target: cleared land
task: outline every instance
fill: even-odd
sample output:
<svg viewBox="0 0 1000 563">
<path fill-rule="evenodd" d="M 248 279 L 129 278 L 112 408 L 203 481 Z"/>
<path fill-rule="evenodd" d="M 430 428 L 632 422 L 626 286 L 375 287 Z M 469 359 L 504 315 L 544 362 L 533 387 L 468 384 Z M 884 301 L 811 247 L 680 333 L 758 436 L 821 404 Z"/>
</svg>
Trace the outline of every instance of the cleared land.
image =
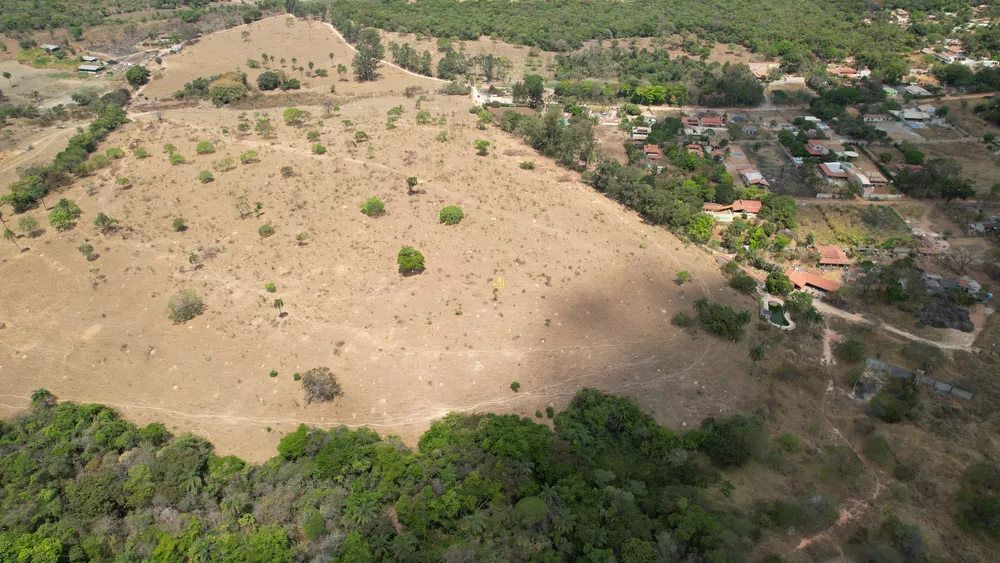
<svg viewBox="0 0 1000 563">
<path fill-rule="evenodd" d="M 798 233 L 803 236 L 810 233 L 814 235 L 817 244 L 833 244 L 862 247 L 872 244 L 879 244 L 889 239 L 897 239 L 906 247 L 911 235 L 910 228 L 891 207 L 882 205 L 815 205 L 799 207 L 797 213 Z"/>
<path fill-rule="evenodd" d="M 39 238 L 21 237 L 22 255 L 9 244 L 0 247 L 4 278 L 29 282 L 6 284 L 1 293 L 3 417 L 25 408 L 30 391 L 43 386 L 63 399 L 109 403 L 140 423 L 162 420 L 209 437 L 220 451 L 259 460 L 269 458 L 279 437 L 299 423 L 365 425 L 412 440 L 433 420 L 452 410 L 508 411 L 530 416 L 551 403 L 560 408 L 584 385 L 631 395 L 664 423 L 697 423 L 704 416 L 746 408 L 755 391 L 744 376 L 747 345 L 673 327 L 670 318 L 702 296 L 752 309 L 753 303 L 728 289 L 713 258 L 629 213 L 497 129 L 478 131 L 462 97 L 432 96 L 421 103 L 443 126 L 415 126 L 415 100 L 389 95 L 345 104 L 340 115 L 326 117 L 318 107 L 302 128 L 281 124 L 281 110 L 269 110 L 277 136 L 236 138 L 239 110 L 187 109 L 144 115 L 112 135 L 101 147 L 123 147 L 130 155 L 61 194 L 78 202 L 84 213 L 75 229 L 62 234 L 49 227 Z M 291 375 L 318 366 L 330 366 L 344 387 L 344 397 L 332 403 L 304 405 L 300 386 Z M 171 325 L 164 310 L 169 297 L 184 287 L 196 290 L 206 302 L 206 312 L 185 325 Z M 214 182 L 199 184 L 198 175 L 220 158 L 257 149 L 261 161 L 216 173 Z M 405 278 L 397 272 L 395 256 L 402 245 L 415 245 L 427 258 L 427 272 Z M 386 201 L 387 215 L 371 219 L 359 213 L 359 203 L 374 194 Z M 437 212 L 450 204 L 461 205 L 467 216 L 457 227 L 440 225 Z M 233 201 L 241 195 L 262 204 L 261 216 L 239 219 Z M 122 222 L 117 233 L 102 235 L 90 224 L 100 211 Z M 319 130 L 327 154 L 314 156 L 304 135 Z M 395 130 L 385 129 L 386 111 L 400 104 L 406 109 Z M 188 163 L 171 167 L 161 147 L 173 143 Z M 312 45 L 327 28 L 300 23 Z M 404 178 L 416 175 L 423 193 L 407 196 Z M 195 155 L 196 143 L 215 141 L 216 154 Z M 691 271 L 694 281 L 679 287 L 673 280 L 680 269 Z M 475 156 L 474 140 L 490 140 L 489 156 Z M 88 262 L 76 248 L 91 243 L 99 258 Z M 280 319 L 270 301 L 281 297 L 288 315 Z M 365 130 L 372 140 L 353 145 L 354 130 Z M 129 151 L 141 145 L 152 155 L 139 161 Z M 268 222 L 276 234 L 262 239 L 257 229 Z M 189 228 L 179 233 L 170 226 L 179 216 Z M 523 160 L 535 160 L 536 170 L 520 170 Z M 494 302 L 493 289 L 498 275 L 504 282 Z M 126 176 L 133 187 L 122 190 L 115 183 Z M 284 179 L 278 169 L 288 165 L 295 175 Z M 309 242 L 299 246 L 294 236 L 305 232 Z M 264 291 L 266 281 L 278 285 L 275 294 Z M 47 218 L 38 210 L 31 212 L 47 228 Z M 385 79 L 365 87 L 392 87 Z M 213 45 L 208 38 L 191 50 Z M 444 129 L 448 142 L 435 140 Z"/>
<path fill-rule="evenodd" d="M 954 159 L 962 168 L 962 176 L 970 180 L 978 193 L 988 194 L 1000 175 L 1000 161 L 986 152 L 981 141 L 971 140 L 967 142 L 939 143 L 918 146 L 926 155 L 927 159 L 942 158 Z"/>
</svg>

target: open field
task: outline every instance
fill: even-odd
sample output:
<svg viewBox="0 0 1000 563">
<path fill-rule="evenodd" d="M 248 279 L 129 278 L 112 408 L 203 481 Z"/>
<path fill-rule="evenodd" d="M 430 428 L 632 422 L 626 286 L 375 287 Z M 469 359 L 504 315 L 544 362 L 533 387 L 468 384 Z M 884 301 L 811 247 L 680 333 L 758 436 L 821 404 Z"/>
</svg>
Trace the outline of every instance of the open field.
<svg viewBox="0 0 1000 563">
<path fill-rule="evenodd" d="M 382 65 L 379 71 L 381 78 L 375 82 L 361 83 L 340 80 L 336 70 L 338 64 L 346 65 L 350 74 L 354 50 L 335 36 L 328 24 L 282 16 L 263 19 L 252 24 L 222 31 L 201 38 L 196 45 L 185 48 L 181 53 L 164 57 L 162 70 L 151 66 L 152 79 L 142 92 L 149 100 L 170 97 L 186 83 L 194 79 L 238 70 L 247 73 L 247 80 L 255 89 L 257 76 L 268 69 L 263 67 L 255 69 L 248 68 L 247 59 L 262 60 L 261 54 L 274 55 L 276 61 L 269 66 L 271 70 L 283 71 L 290 77 L 300 79 L 304 89 L 327 93 L 332 85 L 336 85 L 338 94 L 376 94 L 401 93 L 407 86 L 440 87 L 440 82 L 411 75 L 390 66 Z M 316 68 L 328 69 L 329 76 L 324 78 L 291 70 L 293 57 L 299 66 L 308 67 L 308 62 L 313 62 Z M 248 31 L 249 35 L 245 41 L 241 34 Z M 285 65 L 279 62 L 284 57 Z"/>
<path fill-rule="evenodd" d="M 947 105 L 951 108 L 948 114 L 947 118 L 976 139 L 981 139 L 985 133 L 992 133 L 995 135 L 1000 135 L 1000 128 L 993 125 L 978 117 L 974 111 L 975 106 L 983 100 L 969 99 L 965 105 L 959 102 L 949 102 Z"/>
<path fill-rule="evenodd" d="M 902 238 L 909 239 L 911 235 L 910 228 L 888 205 L 877 205 L 853 206 L 847 205 L 812 205 L 798 207 L 797 220 L 798 224 L 797 231 L 801 238 L 810 233 L 814 235 L 817 244 L 834 244 L 848 246 L 866 246 L 873 243 L 880 243 L 891 238 Z"/>
<path fill-rule="evenodd" d="M 747 366 L 745 346 L 675 329 L 669 319 L 702 295 L 751 308 L 754 303 L 728 290 L 712 257 L 683 244 L 662 229 L 650 227 L 579 182 L 578 176 L 536 158 L 536 171 L 519 170 L 518 163 L 535 155 L 518 141 L 495 130 L 477 131 L 462 101 L 439 95 L 423 102 L 423 109 L 447 116 L 447 127 L 415 127 L 413 101 L 391 96 L 344 105 L 342 115 L 321 120 L 319 107 L 303 129 L 279 124 L 276 139 L 225 137 L 220 128 L 236 129 L 238 111 L 176 110 L 142 117 L 112 135 L 103 146 L 145 147 L 152 156 L 139 162 L 132 155 L 64 193 L 84 210 L 77 228 L 63 234 L 49 228 L 38 239 L 20 238 L 31 249 L 18 256 L 11 244 L 0 247 L 4 277 L 35 282 L 7 285 L 2 297 L 4 416 L 25 406 L 31 390 L 43 386 L 64 399 L 97 401 L 118 407 L 138 422 L 162 420 L 209 437 L 221 450 L 260 460 L 269 457 L 280 434 L 300 423 L 363 425 L 412 440 L 434 419 L 451 410 L 496 410 L 530 415 L 551 403 L 561 407 L 581 386 L 595 386 L 633 396 L 660 419 L 675 425 L 741 407 L 751 391 L 741 375 Z M 323 364 L 338 374 L 346 395 L 332 404 L 304 405 L 292 375 Z M 181 288 L 194 288 L 205 300 L 207 311 L 186 325 L 171 325 L 165 313 L 166 300 Z M 259 150 L 262 161 L 215 174 L 215 182 L 198 184 L 197 174 L 225 155 L 235 156 L 249 149 Z M 404 243 L 414 245 L 427 256 L 427 272 L 407 279 L 396 272 L 395 254 Z M 232 200 L 243 193 L 263 205 L 261 217 L 239 220 Z M 468 217 L 457 227 L 439 225 L 438 210 L 449 203 L 462 206 Z M 386 201 L 387 216 L 371 219 L 358 212 L 359 203 L 373 194 Z M 98 211 L 122 221 L 118 233 L 101 236 L 91 224 Z M 369 133 L 373 141 L 349 148 L 343 118 Z M 314 156 L 303 137 L 310 128 L 320 131 L 328 153 Z M 402 103 L 406 109 L 397 129 L 385 131 L 385 111 Z M 171 167 L 160 147 L 172 142 L 189 163 Z M 477 137 L 491 141 L 490 156 L 477 158 L 471 145 Z M 200 140 L 215 141 L 217 154 L 196 156 L 193 146 Z M 404 178 L 418 176 L 423 194 L 407 197 Z M 89 263 L 76 249 L 88 240 L 100 257 Z M 679 286 L 672 281 L 680 269 L 690 270 L 696 283 Z M 269 302 L 282 297 L 288 315 L 280 319 Z M 256 231 L 264 222 L 273 225 L 277 234 L 262 239 Z M 182 216 L 190 228 L 175 233 L 171 221 Z M 492 288 L 497 275 L 506 281 L 494 302 Z M 118 190 L 114 178 L 126 176 L 134 187 Z M 291 165 L 296 175 L 284 180 L 277 169 Z M 309 232 L 308 244 L 298 246 L 294 236 Z M 264 282 L 277 283 L 275 295 L 264 292 Z M 449 142 L 435 141 L 440 129 L 448 131 Z M 203 261 L 198 269 L 188 261 L 193 252 Z M 513 380 L 523 385 L 517 395 L 508 388 Z"/>
<path fill-rule="evenodd" d="M 978 193 L 983 194 L 989 193 L 991 186 L 995 184 L 1000 176 L 1000 162 L 985 151 L 982 142 L 971 139 L 967 142 L 942 143 L 923 145 L 919 147 L 926 155 L 927 159 L 942 158 L 952 158 L 962 167 L 962 176 L 970 180 Z"/>
</svg>

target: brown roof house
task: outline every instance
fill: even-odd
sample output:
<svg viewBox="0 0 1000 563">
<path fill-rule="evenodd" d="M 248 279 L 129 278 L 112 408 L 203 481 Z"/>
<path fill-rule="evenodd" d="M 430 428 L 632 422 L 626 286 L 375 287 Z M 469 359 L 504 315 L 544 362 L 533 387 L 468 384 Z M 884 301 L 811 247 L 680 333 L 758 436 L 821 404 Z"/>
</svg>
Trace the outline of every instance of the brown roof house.
<svg viewBox="0 0 1000 563">
<path fill-rule="evenodd" d="M 853 260 L 849 258 L 846 252 L 840 247 L 833 245 L 829 245 L 827 246 L 816 246 L 816 248 L 821 254 L 820 265 L 825 265 L 848 266 L 853 264 Z"/>
</svg>

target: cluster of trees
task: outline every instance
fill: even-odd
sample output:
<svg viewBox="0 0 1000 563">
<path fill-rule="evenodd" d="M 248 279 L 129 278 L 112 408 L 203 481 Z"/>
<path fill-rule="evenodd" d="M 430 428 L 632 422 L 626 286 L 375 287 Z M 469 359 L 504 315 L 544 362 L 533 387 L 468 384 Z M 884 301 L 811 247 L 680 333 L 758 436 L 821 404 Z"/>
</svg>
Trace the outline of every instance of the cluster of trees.
<svg viewBox="0 0 1000 563">
<path fill-rule="evenodd" d="M 717 336 L 737 342 L 743 338 L 745 331 L 745 327 L 751 320 L 751 312 L 744 310 L 736 310 L 728 305 L 710 302 L 707 298 L 703 297 L 695 301 L 694 306 L 698 315 L 699 322 L 706 331 Z M 731 455 L 720 448 L 720 454 L 726 456 L 726 465 L 738 465 L 729 456 Z M 743 459 L 742 454 L 738 459 Z"/>
<path fill-rule="evenodd" d="M 903 193 L 917 198 L 940 197 L 949 202 L 954 199 L 967 199 L 975 196 L 975 190 L 969 181 L 961 177 L 962 168 L 955 160 L 947 158 L 940 158 L 927 161 L 923 166 L 923 170 L 919 172 L 909 169 L 905 169 L 896 176 L 895 183 L 898 190 Z"/>
<path fill-rule="evenodd" d="M 882 18 L 865 25 L 861 20 L 880 11 L 878 6 L 860 10 L 856 3 L 843 0 L 829 2 L 780 0 L 762 11 L 758 5 L 740 0 L 713 0 L 697 3 L 680 3 L 661 0 L 642 0 L 625 4 L 606 0 L 597 1 L 571 0 L 555 4 L 542 2 L 516 3 L 468 2 L 457 4 L 444 0 L 429 0 L 415 3 L 389 2 L 374 4 L 357 0 L 330 0 L 324 4 L 308 3 L 306 7 L 316 13 L 327 12 L 334 23 L 347 21 L 388 30 L 436 37 L 472 40 L 484 36 L 498 37 L 512 43 L 535 46 L 552 51 L 565 51 L 578 48 L 587 40 L 638 37 L 676 38 L 675 43 L 691 42 L 684 38 L 690 35 L 702 41 L 740 44 L 767 55 L 832 60 L 851 54 L 894 53 L 909 50 L 922 43 L 923 38 L 906 32 Z M 657 18 L 639 17 L 635 14 L 657 14 Z"/>
<path fill-rule="evenodd" d="M 542 114 L 523 115 L 511 110 L 506 110 L 497 122 L 504 131 L 520 135 L 528 145 L 545 155 L 554 158 L 562 165 L 573 168 L 583 168 L 595 159 L 598 153 L 598 144 L 594 137 L 594 125 L 591 120 L 573 115 L 565 124 L 561 109 L 557 106 L 551 106 Z M 485 117 L 489 117 L 488 111 Z"/>
<path fill-rule="evenodd" d="M 209 99 L 218 106 L 224 105 L 244 98 L 248 95 L 249 89 L 246 73 L 231 72 L 224 74 L 214 75 L 207 78 L 200 77 L 184 84 L 184 87 L 173 94 L 174 99 Z M 262 84 L 267 87 L 262 89 L 272 89 L 282 86 L 281 76 L 277 73 L 268 71 L 258 77 L 258 88 Z M 265 78 L 264 74 L 269 74 Z"/>
<path fill-rule="evenodd" d="M 565 98 L 593 101 L 610 101 L 617 98 L 648 105 L 683 105 L 693 101 L 709 106 L 747 106 L 759 104 L 763 99 L 763 87 L 745 64 L 733 64 L 707 63 L 686 57 L 671 58 L 666 49 L 625 50 L 616 46 L 609 49 L 594 47 L 583 52 L 557 56 L 556 78 L 560 80 L 556 93 Z M 581 81 L 589 78 L 612 81 L 604 85 Z"/>
<path fill-rule="evenodd" d="M 301 426 L 280 441 L 277 458 L 258 466 L 214 453 L 211 444 L 189 434 L 173 436 L 158 422 L 139 428 L 100 405 L 59 404 L 43 389 L 33 394 L 30 412 L 0 426 L 0 559 L 14 561 L 110 560 L 283 562 L 317 559 L 351 561 L 468 560 L 554 560 L 621 561 L 682 560 L 739 561 L 760 536 L 757 521 L 716 509 L 709 501 L 706 488 L 720 483 L 720 474 L 710 466 L 737 467 L 761 455 L 769 441 L 763 421 L 757 416 L 708 419 L 701 429 L 682 434 L 659 425 L 630 400 L 584 389 L 555 420 L 555 429 L 513 415 L 451 414 L 433 423 L 413 451 L 394 437 L 383 438 L 367 428 L 322 430 Z"/>
<path fill-rule="evenodd" d="M 430 51 L 426 50 L 421 54 L 411 47 L 409 43 L 405 43 L 401 46 L 395 42 L 390 42 L 388 45 L 391 53 L 393 63 L 408 70 L 427 76 L 432 76 L 432 60 Z"/>
<path fill-rule="evenodd" d="M 997 125 L 1000 125 L 1000 96 L 993 96 L 990 100 L 976 105 L 973 110 L 983 119 Z"/>
<path fill-rule="evenodd" d="M 89 155 L 97 150 L 98 144 L 111 132 L 127 121 L 126 112 L 122 108 L 128 101 L 130 96 L 127 90 L 118 90 L 104 95 L 98 99 L 87 99 L 89 106 L 97 115 L 85 131 L 71 137 L 65 149 L 56 155 L 55 159 L 50 164 L 33 166 L 19 172 L 20 179 L 9 185 L 10 193 L 0 197 L 0 202 L 10 204 L 17 213 L 26 211 L 51 191 L 72 181 L 72 175 L 85 176 L 93 172 L 94 168 L 106 165 L 108 157 L 103 157 L 92 166 L 88 161 Z"/>
<path fill-rule="evenodd" d="M 943 83 L 955 87 L 963 87 L 969 92 L 991 92 L 1000 89 L 1000 68 L 983 68 L 976 72 L 969 67 L 960 63 L 953 63 L 946 65 L 935 65 L 932 70 L 933 74 Z"/>
<path fill-rule="evenodd" d="M 0 31 L 9 34 L 18 34 L 38 30 L 66 28 L 72 38 L 79 41 L 87 27 L 111 23 L 123 23 L 116 16 L 150 9 L 159 10 L 178 10 L 173 12 L 182 22 L 189 23 L 197 21 L 204 12 L 243 12 L 245 24 L 260 19 L 264 10 L 273 11 L 281 9 L 285 0 L 262 0 L 251 5 L 208 7 L 208 0 L 117 0 L 110 5 L 92 0 L 82 2 L 67 0 L 9 0 L 0 5 Z"/>
</svg>

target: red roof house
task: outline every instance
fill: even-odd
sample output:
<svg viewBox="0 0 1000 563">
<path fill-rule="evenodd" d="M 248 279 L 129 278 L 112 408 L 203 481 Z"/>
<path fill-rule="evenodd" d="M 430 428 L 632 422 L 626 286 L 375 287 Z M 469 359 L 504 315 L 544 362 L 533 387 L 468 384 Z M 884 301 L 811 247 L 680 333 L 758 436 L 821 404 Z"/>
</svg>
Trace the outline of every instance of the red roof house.
<svg viewBox="0 0 1000 563">
<path fill-rule="evenodd" d="M 820 141 L 816 140 L 809 140 L 805 146 L 807 153 L 813 156 L 820 156 L 828 154 L 831 150 Z"/>
<path fill-rule="evenodd" d="M 656 145 L 652 144 L 648 144 L 643 146 L 643 152 L 651 159 L 658 159 L 664 156 L 662 149 Z"/>
<path fill-rule="evenodd" d="M 706 127 L 724 127 L 725 123 L 722 117 L 701 117 L 701 126 Z"/>
<path fill-rule="evenodd" d="M 835 292 L 841 287 L 841 283 L 810 273 L 797 271 L 793 269 L 788 269 L 785 273 L 796 288 L 803 289 L 811 288 L 820 290 L 826 292 Z"/>
<path fill-rule="evenodd" d="M 848 257 L 846 252 L 840 247 L 833 245 L 829 245 L 827 246 L 815 246 L 821 255 L 820 262 L 821 265 L 832 265 L 845 266 L 853 264 L 853 260 Z"/>
</svg>

